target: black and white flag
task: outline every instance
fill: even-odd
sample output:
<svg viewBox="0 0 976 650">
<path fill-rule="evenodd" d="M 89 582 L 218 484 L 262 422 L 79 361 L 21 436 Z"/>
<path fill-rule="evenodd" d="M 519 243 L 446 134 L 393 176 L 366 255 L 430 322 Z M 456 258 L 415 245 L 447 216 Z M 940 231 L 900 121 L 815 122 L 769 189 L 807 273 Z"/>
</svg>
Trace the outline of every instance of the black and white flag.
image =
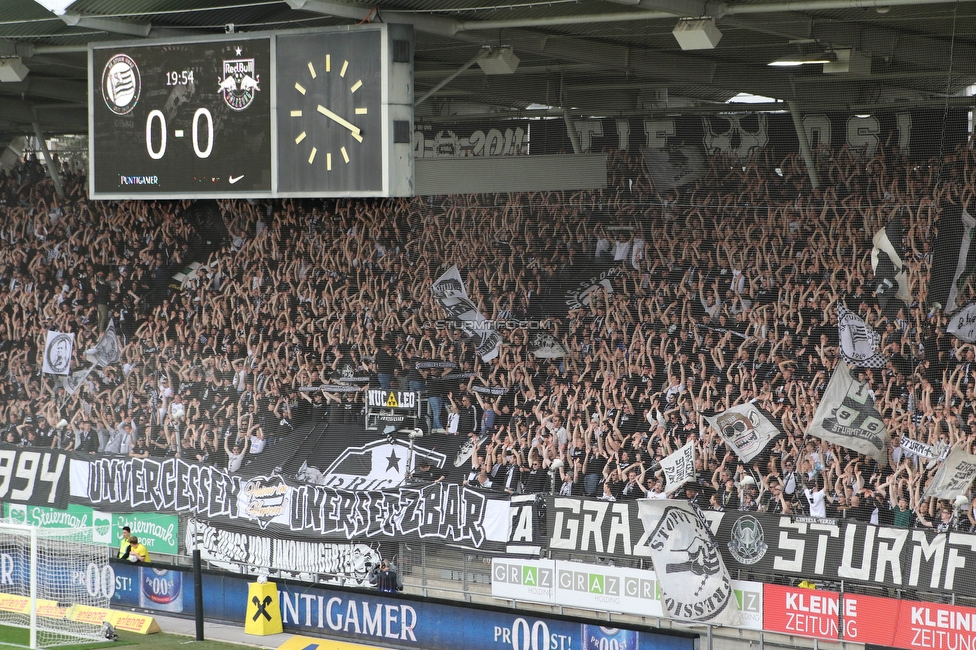
<svg viewBox="0 0 976 650">
<path fill-rule="evenodd" d="M 566 349 L 557 341 L 555 337 L 546 332 L 537 332 L 532 336 L 530 346 L 532 353 L 535 357 L 548 359 L 565 357 L 567 353 Z"/>
<path fill-rule="evenodd" d="M 958 308 L 959 291 L 976 267 L 976 246 L 972 246 L 973 232 L 976 227 L 976 221 L 962 205 L 948 204 L 943 207 L 943 212 L 937 223 L 938 234 L 933 252 L 928 299 L 933 303 L 940 305 L 947 314 Z"/>
<path fill-rule="evenodd" d="M 947 332 L 960 340 L 971 343 L 976 341 L 976 303 L 971 303 L 957 311 L 950 316 L 947 328 Z"/>
<path fill-rule="evenodd" d="M 961 448 L 955 448 L 950 451 L 923 495 L 923 500 L 932 497 L 939 499 L 954 499 L 961 494 L 966 495 L 976 475 L 976 456 L 969 454 Z"/>
<path fill-rule="evenodd" d="M 737 602 L 733 593 L 730 576 L 717 546 L 713 541 L 707 525 L 686 501 L 643 499 L 638 501 L 639 516 L 646 532 L 649 551 L 662 594 L 664 609 L 672 619 L 716 625 L 736 626 L 742 624 Z"/>
<path fill-rule="evenodd" d="M 94 368 L 94 366 L 90 366 L 86 368 L 61 377 L 59 381 L 69 395 L 75 395 L 78 391 Z"/>
<path fill-rule="evenodd" d="M 893 296 L 908 305 L 911 301 L 911 296 L 907 269 L 904 264 L 904 249 L 902 237 L 902 221 L 900 215 L 892 218 L 888 224 L 874 235 L 871 256 L 872 269 L 875 274 L 878 283 L 875 290 L 879 305 L 884 310 Z"/>
<path fill-rule="evenodd" d="M 652 182 L 655 191 L 662 192 L 691 183 L 704 177 L 707 170 L 702 153 L 697 147 L 687 145 L 667 149 L 642 147 L 641 151 L 645 170 Z"/>
<path fill-rule="evenodd" d="M 751 403 L 747 403 L 735 406 L 715 416 L 706 417 L 709 423 L 722 437 L 730 449 L 746 464 L 762 452 L 773 439 L 780 435 L 781 431 L 765 411 Z"/>
<path fill-rule="evenodd" d="M 660 464 L 666 479 L 665 491 L 670 492 L 675 488 L 687 482 L 695 480 L 695 457 L 693 441 L 689 441 L 685 445 L 661 460 Z"/>
<path fill-rule="evenodd" d="M 466 335 L 474 341 L 479 356 L 486 362 L 497 358 L 501 343 L 501 338 L 491 322 L 486 319 L 473 302 L 469 299 L 457 266 L 454 265 L 434 282 L 431 289 L 434 297 L 450 318 L 458 322 Z"/>
<path fill-rule="evenodd" d="M 86 350 L 86 358 L 92 363 L 100 367 L 105 367 L 117 363 L 120 359 L 120 347 L 114 324 L 114 319 L 111 319 L 105 331 L 94 348 Z"/>
<path fill-rule="evenodd" d="M 43 360 L 43 372 L 48 374 L 63 375 L 69 375 L 74 343 L 74 334 L 48 330 L 47 334 Z"/>
<path fill-rule="evenodd" d="M 838 363 L 806 433 L 873 458 L 882 466 L 888 466 L 887 452 L 889 440 L 889 434 L 866 385 L 855 380 L 844 363 Z"/>
<path fill-rule="evenodd" d="M 863 319 L 855 313 L 851 311 L 839 300 L 837 304 L 840 352 L 845 362 L 849 365 L 876 368 L 884 367 L 889 360 L 879 349 L 881 338 L 880 334 L 867 325 Z"/>
</svg>

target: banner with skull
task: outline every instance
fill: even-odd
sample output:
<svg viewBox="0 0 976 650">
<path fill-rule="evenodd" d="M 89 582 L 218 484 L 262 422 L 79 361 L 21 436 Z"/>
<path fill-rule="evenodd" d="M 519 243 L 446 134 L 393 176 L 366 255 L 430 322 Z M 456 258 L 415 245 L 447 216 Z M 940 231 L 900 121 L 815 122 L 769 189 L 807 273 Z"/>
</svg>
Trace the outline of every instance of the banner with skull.
<svg viewBox="0 0 976 650">
<path fill-rule="evenodd" d="M 743 462 L 747 463 L 761 453 L 773 439 L 780 435 L 781 431 L 766 412 L 753 404 L 749 403 L 734 406 L 718 415 L 706 418 L 711 426 L 722 436 L 728 446 Z"/>
</svg>

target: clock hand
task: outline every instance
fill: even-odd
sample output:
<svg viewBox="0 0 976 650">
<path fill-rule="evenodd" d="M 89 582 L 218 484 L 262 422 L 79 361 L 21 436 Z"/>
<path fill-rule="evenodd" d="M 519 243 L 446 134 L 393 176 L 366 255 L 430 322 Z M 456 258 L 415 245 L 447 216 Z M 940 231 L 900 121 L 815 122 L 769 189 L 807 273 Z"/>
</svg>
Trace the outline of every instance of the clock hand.
<svg viewBox="0 0 976 650">
<path fill-rule="evenodd" d="M 321 105 L 317 105 L 317 111 L 351 131 L 354 135 L 358 136 L 362 133 L 360 129 L 333 112 Z"/>
</svg>

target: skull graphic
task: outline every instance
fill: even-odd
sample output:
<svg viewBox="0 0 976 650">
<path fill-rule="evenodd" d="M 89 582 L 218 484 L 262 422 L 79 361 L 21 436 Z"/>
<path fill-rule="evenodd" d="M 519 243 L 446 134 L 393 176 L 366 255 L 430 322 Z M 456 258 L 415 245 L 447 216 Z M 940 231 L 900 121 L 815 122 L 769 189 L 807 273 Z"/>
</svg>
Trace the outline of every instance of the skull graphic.
<svg viewBox="0 0 976 650">
<path fill-rule="evenodd" d="M 734 154 L 740 159 L 744 159 L 767 144 L 769 140 L 766 114 L 758 114 L 709 116 L 702 118 L 704 133 L 703 142 L 708 153 L 722 152 Z"/>
</svg>

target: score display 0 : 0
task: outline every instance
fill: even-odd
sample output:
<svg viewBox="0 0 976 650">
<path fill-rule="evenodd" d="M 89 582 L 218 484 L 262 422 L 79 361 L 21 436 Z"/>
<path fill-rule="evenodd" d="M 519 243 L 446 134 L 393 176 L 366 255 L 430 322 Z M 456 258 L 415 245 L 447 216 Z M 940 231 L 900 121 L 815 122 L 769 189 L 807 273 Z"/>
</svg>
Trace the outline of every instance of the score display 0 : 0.
<svg viewBox="0 0 976 650">
<path fill-rule="evenodd" d="M 192 122 L 192 141 L 194 152 L 199 159 L 209 158 L 213 148 L 213 142 L 214 128 L 212 115 L 207 108 L 200 108 L 195 112 Z M 167 143 L 167 131 L 166 118 L 160 110 L 154 109 L 148 115 L 145 129 L 147 153 L 154 160 L 162 159 L 165 154 Z M 158 119 L 161 136 L 160 144 L 158 149 L 154 149 L 153 142 L 153 124 L 157 117 Z M 203 117 L 207 128 L 207 144 L 205 149 L 200 148 L 200 125 L 201 117 Z M 177 129 L 175 137 L 182 137 L 182 131 Z"/>
</svg>

